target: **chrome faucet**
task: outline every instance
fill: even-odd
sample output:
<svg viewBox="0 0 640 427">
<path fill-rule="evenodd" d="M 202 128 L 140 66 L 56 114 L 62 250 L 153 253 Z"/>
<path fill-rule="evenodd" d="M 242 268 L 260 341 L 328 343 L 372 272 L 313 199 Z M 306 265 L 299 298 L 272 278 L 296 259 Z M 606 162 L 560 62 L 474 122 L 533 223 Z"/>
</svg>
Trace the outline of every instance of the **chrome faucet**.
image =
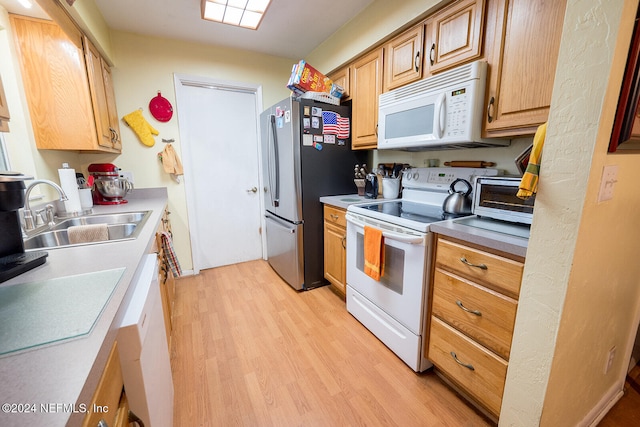
<svg viewBox="0 0 640 427">
<path fill-rule="evenodd" d="M 24 217 L 25 223 L 25 230 L 33 230 L 35 226 L 33 215 L 30 207 L 29 196 L 32 189 L 38 184 L 46 184 L 51 186 L 58 192 L 60 197 L 60 201 L 64 201 L 68 200 L 68 198 L 64 191 L 59 185 L 52 181 L 44 179 L 40 179 L 32 181 L 26 190 L 25 197 Z M 47 209 L 47 214 L 49 211 Z"/>
</svg>

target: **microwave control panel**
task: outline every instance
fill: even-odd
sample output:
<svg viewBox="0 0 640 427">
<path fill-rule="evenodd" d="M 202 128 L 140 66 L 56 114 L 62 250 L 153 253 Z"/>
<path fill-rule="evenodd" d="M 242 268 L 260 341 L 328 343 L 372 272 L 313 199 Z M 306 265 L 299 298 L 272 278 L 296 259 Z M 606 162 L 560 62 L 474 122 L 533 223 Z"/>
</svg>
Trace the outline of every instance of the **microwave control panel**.
<svg viewBox="0 0 640 427">
<path fill-rule="evenodd" d="M 446 95 L 446 119 L 445 136 L 450 137 L 454 137 L 464 135 L 468 125 L 467 121 L 469 106 L 468 104 L 469 100 L 468 91 L 466 87 L 448 91 Z"/>
</svg>

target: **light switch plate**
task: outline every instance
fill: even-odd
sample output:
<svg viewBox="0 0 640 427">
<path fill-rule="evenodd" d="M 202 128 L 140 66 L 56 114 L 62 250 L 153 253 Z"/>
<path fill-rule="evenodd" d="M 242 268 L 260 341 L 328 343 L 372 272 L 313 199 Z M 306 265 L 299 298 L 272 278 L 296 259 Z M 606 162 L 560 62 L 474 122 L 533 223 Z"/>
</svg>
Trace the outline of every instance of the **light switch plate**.
<svg viewBox="0 0 640 427">
<path fill-rule="evenodd" d="M 602 202 L 613 199 L 615 185 L 617 181 L 618 169 L 619 169 L 618 165 L 606 165 L 603 169 L 600 188 L 598 196 L 598 202 Z"/>
</svg>

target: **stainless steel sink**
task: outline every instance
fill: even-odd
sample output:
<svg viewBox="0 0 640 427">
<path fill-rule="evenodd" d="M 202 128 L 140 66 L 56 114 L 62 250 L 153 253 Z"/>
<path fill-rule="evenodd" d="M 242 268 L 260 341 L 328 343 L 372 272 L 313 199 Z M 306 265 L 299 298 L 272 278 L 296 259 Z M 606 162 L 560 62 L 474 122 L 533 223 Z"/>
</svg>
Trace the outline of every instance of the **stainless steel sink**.
<svg viewBox="0 0 640 427">
<path fill-rule="evenodd" d="M 100 214 L 83 216 L 64 219 L 51 228 L 44 230 L 26 238 L 24 241 L 24 246 L 25 250 L 51 249 L 55 248 L 105 243 L 114 241 L 131 240 L 137 238 L 142 229 L 144 224 L 150 215 L 152 211 L 140 211 L 111 214 Z M 90 224 L 107 224 L 109 240 L 96 242 L 73 244 L 69 243 L 68 233 L 67 231 L 69 227 Z"/>
</svg>

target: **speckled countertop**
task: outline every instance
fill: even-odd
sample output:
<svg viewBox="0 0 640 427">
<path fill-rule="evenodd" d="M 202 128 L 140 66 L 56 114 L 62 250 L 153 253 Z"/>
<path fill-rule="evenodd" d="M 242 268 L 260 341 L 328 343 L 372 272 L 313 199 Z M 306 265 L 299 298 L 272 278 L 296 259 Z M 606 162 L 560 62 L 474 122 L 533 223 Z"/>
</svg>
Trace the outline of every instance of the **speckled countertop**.
<svg viewBox="0 0 640 427">
<path fill-rule="evenodd" d="M 80 425 L 84 416 L 81 405 L 89 405 L 105 365 L 111 347 L 116 337 L 117 329 L 134 289 L 130 286 L 140 273 L 139 266 L 144 255 L 151 251 L 156 231 L 167 203 L 167 188 L 135 189 L 127 198 L 128 204 L 112 206 L 94 206 L 94 213 L 111 213 L 147 210 L 152 211 L 137 239 L 47 250 L 49 255 L 45 264 L 1 284 L 5 286 L 17 285 L 105 270 L 124 268 L 124 272 L 89 335 L 40 346 L 0 357 L 0 376 L 2 383 L 0 390 L 0 403 L 12 405 L 0 412 L 0 423 L 3 427 L 44 425 L 51 426 Z"/>
</svg>

